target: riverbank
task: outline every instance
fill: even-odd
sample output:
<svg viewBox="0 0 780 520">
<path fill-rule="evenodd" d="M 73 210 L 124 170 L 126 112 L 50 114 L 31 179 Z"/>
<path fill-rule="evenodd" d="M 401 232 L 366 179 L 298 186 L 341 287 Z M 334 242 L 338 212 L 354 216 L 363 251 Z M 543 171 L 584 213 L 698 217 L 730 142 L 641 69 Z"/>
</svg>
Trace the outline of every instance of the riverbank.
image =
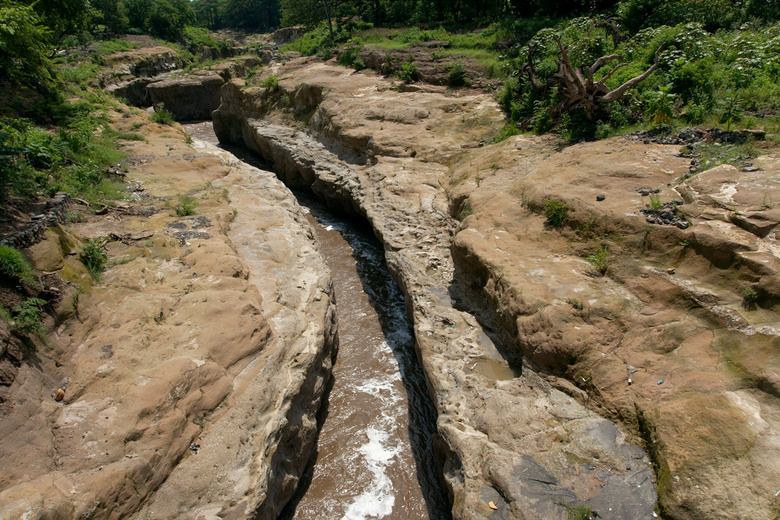
<svg viewBox="0 0 780 520">
<path fill-rule="evenodd" d="M 275 518 L 293 492 L 306 465 L 316 433 L 316 416 L 328 382 L 337 336 L 330 277 L 305 216 L 290 193 L 271 174 L 243 164 L 215 150 L 192 146 L 180 126 L 152 124 L 144 112 L 125 108 L 111 116 L 121 131 L 135 127 L 146 139 L 125 144 L 127 176 L 135 198 L 105 215 L 84 215 L 28 252 L 38 267 L 57 271 L 80 289 L 65 303 L 72 306 L 52 328 L 44 347 L 27 355 L 4 400 L 0 457 L 5 468 L 0 495 L 3 518 L 127 517 L 166 518 L 202 512 Z M 107 237 L 108 269 L 93 283 L 83 267 L 62 248 L 63 236 L 73 236 L 72 243 L 91 237 Z M 187 196 L 192 212 L 183 216 L 174 209 Z M 66 380 L 64 398 L 56 401 L 53 391 Z"/>
</svg>

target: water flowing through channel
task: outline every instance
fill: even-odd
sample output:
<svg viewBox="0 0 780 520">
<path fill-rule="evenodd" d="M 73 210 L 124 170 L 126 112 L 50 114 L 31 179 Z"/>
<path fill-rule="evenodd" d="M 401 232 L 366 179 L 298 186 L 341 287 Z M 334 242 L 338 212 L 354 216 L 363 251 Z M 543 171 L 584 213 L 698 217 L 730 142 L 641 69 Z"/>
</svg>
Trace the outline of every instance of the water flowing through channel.
<svg viewBox="0 0 780 520">
<path fill-rule="evenodd" d="M 287 520 L 306 520 L 419 519 L 446 520 L 451 518 L 446 493 L 438 479 L 432 445 L 436 413 L 427 393 L 424 378 L 416 358 L 412 325 L 407 315 L 403 295 L 386 268 L 382 246 L 365 223 L 335 216 L 313 198 L 299 194 L 299 202 L 308 209 L 333 277 L 339 325 L 340 347 L 334 370 L 334 380 L 317 445 L 316 459 L 304 479 L 304 485 L 280 518 Z M 215 142 L 210 124 L 188 125 L 188 130 L 196 138 Z M 244 152 L 231 150 L 242 159 L 253 162 Z"/>
</svg>

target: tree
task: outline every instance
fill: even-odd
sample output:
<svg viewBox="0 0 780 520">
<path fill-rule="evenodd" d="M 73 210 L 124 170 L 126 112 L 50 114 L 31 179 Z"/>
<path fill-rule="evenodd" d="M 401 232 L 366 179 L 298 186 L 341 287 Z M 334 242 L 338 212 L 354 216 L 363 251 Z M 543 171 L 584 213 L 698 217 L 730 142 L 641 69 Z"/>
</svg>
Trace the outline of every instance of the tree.
<svg viewBox="0 0 780 520">
<path fill-rule="evenodd" d="M 89 0 L 37 0 L 31 5 L 40 16 L 44 25 L 48 27 L 51 42 L 55 48 L 59 47 L 66 36 L 76 34 L 91 28 L 93 21 L 98 14 L 92 7 Z"/>
<path fill-rule="evenodd" d="M 29 6 L 9 0 L 0 0 L 0 79 L 8 79 L 13 83 L 34 85 L 49 82 L 52 78 L 48 56 L 50 52 L 50 33 L 42 23 L 40 16 Z"/>
<path fill-rule="evenodd" d="M 561 55 L 557 72 L 543 83 L 538 80 L 533 63 L 533 49 L 529 46 L 528 63 L 524 70 L 534 90 L 543 97 L 553 90 L 560 99 L 550 112 L 553 119 L 565 112 L 571 112 L 578 108 L 582 108 L 588 120 L 595 120 L 605 105 L 621 99 L 628 90 L 646 79 L 658 66 L 661 47 L 655 52 L 655 61 L 645 72 L 626 81 L 615 89 L 610 89 L 606 83 L 615 72 L 626 65 L 621 56 L 614 54 L 599 57 L 591 66 L 575 67 L 570 63 L 567 46 L 563 45 L 560 36 L 553 36 Z M 618 62 L 611 70 L 597 81 L 594 79 L 598 71 L 609 62 Z"/>
</svg>

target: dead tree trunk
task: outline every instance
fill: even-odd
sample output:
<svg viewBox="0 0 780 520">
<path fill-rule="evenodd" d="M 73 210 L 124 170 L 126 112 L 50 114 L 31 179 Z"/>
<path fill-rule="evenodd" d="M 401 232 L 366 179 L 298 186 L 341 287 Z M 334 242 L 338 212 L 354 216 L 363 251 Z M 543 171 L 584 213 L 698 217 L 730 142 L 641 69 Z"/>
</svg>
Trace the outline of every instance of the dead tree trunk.
<svg viewBox="0 0 780 520">
<path fill-rule="evenodd" d="M 557 87 L 557 93 L 563 99 L 551 109 L 551 115 L 556 118 L 565 112 L 569 112 L 582 107 L 587 118 L 593 121 L 604 105 L 619 100 L 626 94 L 627 90 L 646 79 L 658 66 L 661 47 L 656 51 L 654 64 L 643 73 L 625 82 L 615 89 L 611 89 L 605 84 L 617 70 L 627 65 L 621 56 L 614 54 L 600 57 L 591 66 L 577 67 L 572 67 L 568 54 L 568 46 L 563 46 L 560 37 L 555 36 L 555 40 L 561 53 L 561 58 L 558 62 L 558 71 L 544 83 L 539 82 L 533 67 L 532 51 L 529 47 L 529 61 L 524 70 L 530 81 L 534 90 L 545 95 L 550 88 Z M 618 62 L 612 69 L 598 81 L 594 81 L 594 75 L 606 64 L 613 61 Z M 525 126 L 530 121 L 522 123 Z"/>
</svg>

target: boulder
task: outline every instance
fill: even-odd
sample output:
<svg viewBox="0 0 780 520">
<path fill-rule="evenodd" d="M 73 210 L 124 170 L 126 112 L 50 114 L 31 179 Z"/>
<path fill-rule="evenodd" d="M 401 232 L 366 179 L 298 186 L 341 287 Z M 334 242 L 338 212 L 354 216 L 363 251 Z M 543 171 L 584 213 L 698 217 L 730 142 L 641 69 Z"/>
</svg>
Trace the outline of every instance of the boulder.
<svg viewBox="0 0 780 520">
<path fill-rule="evenodd" d="M 171 77 L 148 84 L 147 89 L 152 105 L 164 104 L 165 108 L 172 114 L 175 120 L 180 121 L 206 120 L 211 118 L 211 113 L 220 105 L 220 89 L 225 81 L 217 72 L 207 72 L 196 75 L 190 75 L 179 77 Z"/>
</svg>

